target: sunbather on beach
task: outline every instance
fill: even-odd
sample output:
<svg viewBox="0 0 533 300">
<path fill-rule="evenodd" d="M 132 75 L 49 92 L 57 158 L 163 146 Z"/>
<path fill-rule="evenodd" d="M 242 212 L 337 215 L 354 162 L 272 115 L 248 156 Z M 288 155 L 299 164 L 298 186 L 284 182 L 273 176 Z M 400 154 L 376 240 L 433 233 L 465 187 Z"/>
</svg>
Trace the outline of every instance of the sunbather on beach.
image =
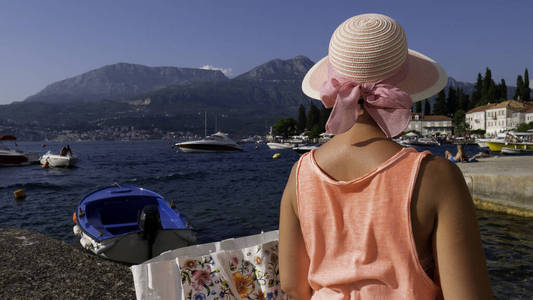
<svg viewBox="0 0 533 300">
<path fill-rule="evenodd" d="M 455 156 L 450 152 L 447 149 L 445 152 L 445 158 L 449 160 L 454 163 L 461 162 L 477 162 L 477 158 L 486 157 L 491 157 L 491 155 L 487 153 L 483 152 L 480 152 L 471 157 L 467 156 L 464 151 L 464 148 L 462 144 L 458 144 L 457 147 L 457 152 Z"/>
</svg>

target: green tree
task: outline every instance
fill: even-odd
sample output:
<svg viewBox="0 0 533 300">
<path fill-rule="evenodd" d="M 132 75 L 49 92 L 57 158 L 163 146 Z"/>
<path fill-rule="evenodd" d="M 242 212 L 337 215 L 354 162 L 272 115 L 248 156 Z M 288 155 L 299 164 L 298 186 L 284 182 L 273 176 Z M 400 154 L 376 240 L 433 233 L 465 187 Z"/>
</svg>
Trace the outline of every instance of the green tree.
<svg viewBox="0 0 533 300">
<path fill-rule="evenodd" d="M 482 82 L 481 97 L 481 104 L 486 104 L 490 102 L 495 102 L 496 98 L 496 91 L 495 84 L 492 78 L 491 70 L 487 67 L 486 70 L 485 75 Z"/>
<path fill-rule="evenodd" d="M 521 75 L 518 75 L 517 80 L 515 94 L 513 98 L 516 100 L 520 99 L 521 101 L 522 99 L 522 92 L 524 84 L 524 83 L 523 79 Z"/>
<path fill-rule="evenodd" d="M 477 106 L 481 104 L 481 92 L 483 84 L 483 80 L 481 74 L 482 73 L 478 73 L 474 91 L 473 91 L 471 100 L 472 104 L 473 107 Z"/>
<path fill-rule="evenodd" d="M 448 91 L 448 95 L 446 101 L 446 115 L 450 116 L 454 116 L 453 115 L 457 108 L 458 99 L 457 98 L 457 93 L 455 89 L 453 87 L 449 87 Z"/>
<path fill-rule="evenodd" d="M 461 88 L 458 88 L 457 91 L 457 97 L 458 101 L 457 105 L 457 109 L 462 109 L 463 111 L 467 111 L 470 109 L 470 105 L 469 96 L 466 94 L 464 92 Z"/>
<path fill-rule="evenodd" d="M 298 132 L 302 132 L 305 131 L 307 121 L 305 107 L 301 103 L 298 109 L 298 113 L 297 130 Z"/>
<path fill-rule="evenodd" d="M 444 89 L 438 93 L 437 97 L 433 106 L 433 114 L 438 115 L 446 115 L 447 110 L 446 101 L 446 96 L 444 90 Z"/>
<path fill-rule="evenodd" d="M 453 116 L 454 134 L 458 135 L 462 135 L 467 132 L 465 131 L 469 128 L 465 121 L 465 113 L 462 109 L 458 109 L 454 114 Z"/>
<path fill-rule="evenodd" d="M 531 95 L 531 90 L 529 86 L 529 79 L 528 70 L 526 67 L 524 74 L 524 81 L 522 94 L 522 98 L 524 101 L 528 101 L 531 100 L 530 93 Z"/>
<path fill-rule="evenodd" d="M 499 86 L 499 99 L 502 100 L 507 100 L 507 88 L 506 83 L 504 79 L 501 79 L 501 82 Z"/>
<path fill-rule="evenodd" d="M 310 101 L 309 108 L 309 109 L 307 117 L 307 123 L 306 127 L 308 130 L 312 130 L 314 126 L 318 127 L 319 125 L 320 116 L 320 112 L 318 108 L 311 102 Z"/>
<path fill-rule="evenodd" d="M 422 101 L 418 101 L 417 103 L 416 101 L 415 108 L 415 112 L 418 113 L 422 113 Z"/>
<path fill-rule="evenodd" d="M 279 120 L 272 126 L 273 132 L 274 134 L 284 136 L 282 137 L 287 137 L 294 134 L 296 129 L 297 123 L 293 118 L 288 117 Z"/>
<path fill-rule="evenodd" d="M 330 115 L 332 108 L 326 109 L 323 105 L 320 110 L 319 125 L 320 133 L 321 133 L 325 131 L 325 126 Z"/>
<path fill-rule="evenodd" d="M 424 102 L 424 115 L 430 115 L 431 113 L 431 104 L 428 99 L 425 99 Z"/>
</svg>

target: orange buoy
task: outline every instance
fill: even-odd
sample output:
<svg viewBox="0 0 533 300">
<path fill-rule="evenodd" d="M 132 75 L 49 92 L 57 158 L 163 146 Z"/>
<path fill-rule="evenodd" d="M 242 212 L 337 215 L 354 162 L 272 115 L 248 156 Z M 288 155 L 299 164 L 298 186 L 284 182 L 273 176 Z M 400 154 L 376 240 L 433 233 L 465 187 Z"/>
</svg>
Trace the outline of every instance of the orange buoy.
<svg viewBox="0 0 533 300">
<path fill-rule="evenodd" d="M 23 189 L 19 189 L 14 192 L 15 199 L 22 199 L 26 197 L 25 192 L 24 193 Z"/>
<path fill-rule="evenodd" d="M 77 217 L 76 212 L 73 212 L 73 214 L 72 219 L 74 223 L 77 223 Z"/>
</svg>

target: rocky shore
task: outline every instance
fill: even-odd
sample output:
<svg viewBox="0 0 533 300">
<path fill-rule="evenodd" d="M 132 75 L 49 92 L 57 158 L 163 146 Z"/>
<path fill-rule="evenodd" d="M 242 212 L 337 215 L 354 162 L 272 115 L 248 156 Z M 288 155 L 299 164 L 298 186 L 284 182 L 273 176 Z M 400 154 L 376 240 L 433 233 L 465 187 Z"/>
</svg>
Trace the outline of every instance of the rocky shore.
<svg viewBox="0 0 533 300">
<path fill-rule="evenodd" d="M 128 266 L 116 263 L 99 258 L 64 242 L 58 241 L 39 233 L 17 228 L 0 228 L 0 299 L 135 299 L 135 292 L 132 275 Z"/>
</svg>

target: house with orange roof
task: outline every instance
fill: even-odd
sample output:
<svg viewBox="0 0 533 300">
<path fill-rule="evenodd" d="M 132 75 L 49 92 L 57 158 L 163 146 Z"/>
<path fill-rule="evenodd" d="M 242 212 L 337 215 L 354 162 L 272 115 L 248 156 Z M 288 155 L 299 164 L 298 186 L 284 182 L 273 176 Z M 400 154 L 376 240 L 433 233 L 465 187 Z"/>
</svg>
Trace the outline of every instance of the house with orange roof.
<svg viewBox="0 0 533 300">
<path fill-rule="evenodd" d="M 427 135 L 442 134 L 452 134 L 453 127 L 452 123 L 452 119 L 446 116 L 442 115 L 424 115 L 420 113 L 412 113 L 410 122 L 408 126 L 407 130 L 415 130 L 425 136 Z"/>
<path fill-rule="evenodd" d="M 471 109 L 466 113 L 465 120 L 470 127 L 471 130 L 480 129 L 485 130 L 487 134 L 495 134 L 515 129 L 519 124 L 533 121 L 533 103 L 511 100 L 507 100 L 500 103 L 489 104 Z"/>
<path fill-rule="evenodd" d="M 466 112 L 465 118 L 465 122 L 469 125 L 469 129 L 472 130 L 486 130 L 486 115 L 485 111 L 491 108 L 497 104 L 490 104 L 489 102 L 489 104 L 481 106 L 476 107 Z"/>
</svg>

